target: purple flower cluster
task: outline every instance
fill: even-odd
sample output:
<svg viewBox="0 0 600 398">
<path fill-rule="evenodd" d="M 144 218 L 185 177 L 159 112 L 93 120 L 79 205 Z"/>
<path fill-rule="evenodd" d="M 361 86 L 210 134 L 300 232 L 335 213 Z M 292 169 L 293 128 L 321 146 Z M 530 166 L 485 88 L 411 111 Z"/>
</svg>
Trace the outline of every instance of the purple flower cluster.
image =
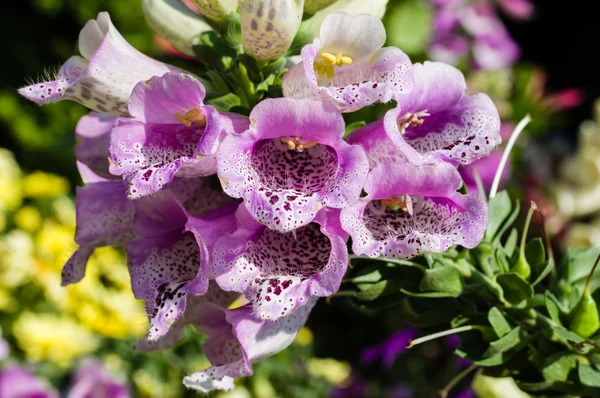
<svg viewBox="0 0 600 398">
<path fill-rule="evenodd" d="M 169 347 L 181 339 L 183 327 L 190 324 L 208 336 L 203 347 L 213 366 L 185 378 L 185 385 L 203 391 L 232 388 L 234 377 L 252 375 L 252 362 L 286 348 L 304 324 L 317 298 L 336 294 L 348 264 L 348 238 L 356 255 L 408 258 L 427 251 L 441 252 L 456 244 L 474 248 L 481 240 L 488 220 L 485 200 L 477 194 L 462 195 L 456 191 L 464 184 L 456 167 L 486 157 L 500 142 L 498 114 L 491 100 L 484 94 L 467 95 L 464 76 L 454 67 L 439 63 L 413 64 L 398 48 L 382 48 L 386 34 L 379 19 L 366 15 L 331 14 L 323 23 L 320 37 L 302 49 L 302 62 L 292 67 L 283 80 L 284 98 L 265 99 L 255 107 L 248 118 L 220 111 L 205 103 L 205 87 L 197 77 L 142 57 L 119 36 L 106 13 L 85 26 L 80 37 L 80 51 L 90 63 L 75 80 L 63 82 L 60 73 L 53 89 L 64 84 L 64 94 L 51 99 L 76 99 L 98 112 L 82 117 L 77 127 L 78 144 L 75 150 L 84 186 L 78 189 L 76 200 L 78 229 L 75 240 L 80 246 L 63 269 L 63 285 L 79 281 L 84 275 L 87 260 L 97 246 L 125 246 L 134 295 L 145 302 L 150 322 L 149 336 L 135 346 L 142 351 Z M 345 126 L 342 114 L 376 103 L 394 100 L 398 104 L 382 118 L 344 138 Z M 46 98 L 32 95 L 45 88 L 39 84 L 19 90 L 24 95 L 41 103 Z M 113 64 L 119 59 L 135 59 L 133 70 L 123 67 L 133 62 Z M 128 94 L 117 99 L 101 95 L 105 92 Z M 240 296 L 248 304 L 229 309 Z M 114 76 L 117 80 L 101 80 L 100 76 Z M 105 63 L 106 48 L 113 52 Z"/>
<path fill-rule="evenodd" d="M 432 59 L 452 64 L 456 64 L 467 56 L 471 52 L 473 67 L 480 69 L 498 69 L 511 66 L 518 58 L 520 54 L 519 46 L 514 42 L 503 23 L 497 15 L 496 6 L 492 1 L 452 0 L 431 0 L 434 10 L 434 27 L 433 36 L 429 45 L 428 54 Z M 509 15 L 514 18 L 523 19 L 529 18 L 533 12 L 533 7 L 529 0 L 497 0 L 498 5 Z"/>
</svg>

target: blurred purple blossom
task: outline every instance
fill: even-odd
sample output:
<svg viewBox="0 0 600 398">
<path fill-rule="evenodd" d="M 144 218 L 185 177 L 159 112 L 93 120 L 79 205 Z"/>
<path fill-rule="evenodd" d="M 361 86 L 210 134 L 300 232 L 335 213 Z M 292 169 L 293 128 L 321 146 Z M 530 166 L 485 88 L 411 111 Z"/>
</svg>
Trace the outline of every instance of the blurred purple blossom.
<svg viewBox="0 0 600 398">
<path fill-rule="evenodd" d="M 364 364 L 369 364 L 381 358 L 383 366 L 387 369 L 391 368 L 398 357 L 405 352 L 410 341 L 415 338 L 417 333 L 416 329 L 410 328 L 406 328 L 392 335 L 379 344 L 368 347 L 362 352 L 361 361 Z"/>
</svg>

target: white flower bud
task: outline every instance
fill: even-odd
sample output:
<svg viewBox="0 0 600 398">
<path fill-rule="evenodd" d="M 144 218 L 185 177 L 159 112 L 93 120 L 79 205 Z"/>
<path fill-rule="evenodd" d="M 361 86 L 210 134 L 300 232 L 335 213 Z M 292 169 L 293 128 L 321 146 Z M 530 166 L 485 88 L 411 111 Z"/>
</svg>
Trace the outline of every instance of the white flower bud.
<svg viewBox="0 0 600 398">
<path fill-rule="evenodd" d="M 327 7 L 320 10 L 311 18 L 304 22 L 303 28 L 306 32 L 311 34 L 315 37 L 319 37 L 321 25 L 325 19 L 329 14 L 341 12 L 347 13 L 352 16 L 356 16 L 360 14 L 368 14 L 376 17 L 380 19 L 384 16 L 387 4 L 389 0 L 338 0 Z"/>
<path fill-rule="evenodd" d="M 225 20 L 231 12 L 233 12 L 236 10 L 237 0 L 191 0 L 191 1 L 205 17 L 209 18 L 217 22 L 221 22 Z"/>
<path fill-rule="evenodd" d="M 276 59 L 283 55 L 292 42 L 299 28 L 302 19 L 304 0 L 239 0 L 239 7 L 241 18 L 241 26 L 244 52 L 259 60 Z"/>
</svg>

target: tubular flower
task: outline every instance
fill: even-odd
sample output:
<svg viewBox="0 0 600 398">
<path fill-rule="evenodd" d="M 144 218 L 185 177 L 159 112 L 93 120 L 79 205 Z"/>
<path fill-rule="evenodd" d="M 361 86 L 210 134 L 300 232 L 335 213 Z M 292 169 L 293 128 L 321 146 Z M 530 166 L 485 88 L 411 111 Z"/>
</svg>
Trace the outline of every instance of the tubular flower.
<svg viewBox="0 0 600 398">
<path fill-rule="evenodd" d="M 166 335 L 172 325 L 185 313 L 188 294 L 203 295 L 208 289 L 210 273 L 210 253 L 214 242 L 224 234 L 235 229 L 234 211 L 237 204 L 225 195 L 209 201 L 210 189 L 206 187 L 196 192 L 196 197 L 201 198 L 205 206 L 196 217 L 188 213 L 173 192 L 165 190 L 149 198 L 145 198 L 138 204 L 134 228 L 138 234 L 126 247 L 133 291 L 136 298 L 145 300 L 150 322 L 149 342 L 155 341 Z"/>
<path fill-rule="evenodd" d="M 184 385 L 190 388 L 206 392 L 214 390 L 231 390 L 234 386 L 234 379 L 238 377 L 249 376 L 253 374 L 252 363 L 281 351 L 291 344 L 306 321 L 310 312 L 316 301 L 312 298 L 306 305 L 292 314 L 274 321 L 266 321 L 258 319 L 252 315 L 252 306 L 245 306 L 230 310 L 214 306 L 206 306 L 200 315 L 200 319 L 195 325 L 199 331 L 206 334 L 207 338 L 203 346 L 204 351 L 213 366 L 188 376 L 184 380 Z"/>
<path fill-rule="evenodd" d="M 160 77 L 156 77 L 136 85 L 129 100 L 129 110 L 133 117 L 119 119 L 112 131 L 109 149 L 111 162 L 110 172 L 115 175 L 123 176 L 128 186 L 128 198 L 135 199 L 157 192 L 177 175 L 188 178 L 214 174 L 216 170 L 216 150 L 224 135 L 239 124 L 243 130 L 247 124 L 246 118 L 230 114 L 219 114 L 213 107 L 204 105 L 205 90 L 201 82 L 187 74 L 168 73 Z"/>
<path fill-rule="evenodd" d="M 401 105 L 387 112 L 383 120 L 377 121 L 354 132 L 347 139 L 348 143 L 361 145 L 367 153 L 372 168 L 382 162 L 407 160 L 416 164 L 445 160 L 453 164 L 465 165 L 488 155 L 501 142 L 500 129 L 500 121 L 497 109 L 490 98 L 484 94 L 467 95 L 464 77 L 461 72 L 452 66 L 440 63 L 426 62 L 412 66 L 415 79 L 415 88 L 413 92 L 404 96 Z"/>
<path fill-rule="evenodd" d="M 213 20 L 217 22 L 221 22 L 225 21 L 230 13 L 236 11 L 237 1 L 235 0 L 191 0 L 191 3 L 195 5 L 198 9 L 202 15 Z"/>
<path fill-rule="evenodd" d="M 250 129 L 244 133 L 228 135 L 220 146 L 218 154 L 218 175 L 225 192 L 234 198 L 244 198 L 244 204 L 255 219 L 274 230 L 287 232 L 310 223 L 322 207 L 340 208 L 357 202 L 368 172 L 368 162 L 361 148 L 349 145 L 343 141 L 344 123 L 340 113 L 330 103 L 307 100 L 278 98 L 264 100 L 255 107 L 250 116 L 251 124 Z"/>
<path fill-rule="evenodd" d="M 119 179 L 109 173 L 108 150 L 110 137 L 110 133 L 117 118 L 107 115 L 92 112 L 87 115 L 81 117 L 76 127 L 75 134 L 76 139 L 75 154 L 78 161 L 86 166 L 91 171 L 95 174 L 103 178 L 110 179 Z"/>
<path fill-rule="evenodd" d="M 179 69 L 152 59 L 139 52 L 124 39 L 111 22 L 109 14 L 101 11 L 96 20 L 89 20 L 79 34 L 79 51 L 82 56 L 73 56 L 63 64 L 55 79 L 35 84 L 19 89 L 20 94 L 40 105 L 54 102 L 64 99 L 74 100 L 95 111 L 118 116 L 129 116 L 127 101 L 135 85 L 143 80 L 172 71 L 180 71 Z"/>
<path fill-rule="evenodd" d="M 410 59 L 400 50 L 393 47 L 382 48 L 386 38 L 385 28 L 380 20 L 370 15 L 362 14 L 355 17 L 345 13 L 335 13 L 326 17 L 320 29 L 320 37 L 302 49 L 302 62 L 292 67 L 283 80 L 283 92 L 286 97 L 315 99 L 329 101 L 343 112 L 352 112 L 377 102 L 387 102 L 411 91 L 413 86 Z"/>
<path fill-rule="evenodd" d="M 244 52 L 259 60 L 276 59 L 283 55 L 290 46 L 300 26 L 302 19 L 304 0 L 238 0 L 239 5 Z"/>
<path fill-rule="evenodd" d="M 371 171 L 365 187 L 368 196 L 361 199 L 357 205 L 342 210 L 341 217 L 342 228 L 352 236 L 352 249 L 355 254 L 372 257 L 409 258 L 424 252 L 443 252 L 453 245 L 459 244 L 471 249 L 482 240 L 487 223 L 487 208 L 485 200 L 478 195 L 461 195 L 455 191 L 463 185 L 458 171 L 450 164 L 445 162 L 435 165 L 427 164 L 418 166 L 409 163 L 401 164 L 383 163 Z"/>
<path fill-rule="evenodd" d="M 313 223 L 292 232 L 282 233 L 267 228 L 253 219 L 244 207 L 240 206 L 236 212 L 237 228 L 235 232 L 225 235 L 215 244 L 213 264 L 216 281 L 223 290 L 241 292 L 252 304 L 256 316 L 261 319 L 274 320 L 293 313 L 299 308 L 309 303 L 312 296 L 325 297 L 337 292 L 348 263 L 348 254 L 346 245 L 347 235 L 340 227 L 338 210 L 320 210 Z"/>
</svg>

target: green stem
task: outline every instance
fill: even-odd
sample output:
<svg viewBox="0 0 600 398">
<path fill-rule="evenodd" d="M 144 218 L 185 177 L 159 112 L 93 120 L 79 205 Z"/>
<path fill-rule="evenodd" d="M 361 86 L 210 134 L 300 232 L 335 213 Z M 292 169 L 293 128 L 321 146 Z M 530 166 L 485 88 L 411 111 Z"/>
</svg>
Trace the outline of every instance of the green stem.
<svg viewBox="0 0 600 398">
<path fill-rule="evenodd" d="M 590 294 L 590 286 L 593 275 L 600 261 L 600 255 L 599 255 L 591 271 L 590 272 L 586 281 L 585 288 L 585 294 Z"/>
<path fill-rule="evenodd" d="M 465 369 L 451 380 L 441 391 L 440 389 L 440 397 L 443 398 L 447 398 L 448 395 L 451 390 L 463 379 L 467 376 L 473 371 L 478 368 L 478 365 L 474 364 L 472 364 L 472 365 Z"/>
<path fill-rule="evenodd" d="M 409 344 L 406 348 L 410 349 L 415 346 L 428 341 L 434 340 L 438 338 L 457 333 L 473 330 L 477 328 L 477 326 L 471 325 L 459 327 L 457 328 L 451 329 L 436 333 L 421 337 L 414 340 L 409 340 Z"/>
<path fill-rule="evenodd" d="M 378 258 L 372 258 L 367 256 L 351 255 L 349 257 L 350 260 L 355 260 L 359 259 L 364 260 L 369 260 L 382 261 L 394 264 L 415 267 L 425 272 L 428 268 L 420 264 L 405 260 L 398 259 Z"/>
</svg>

